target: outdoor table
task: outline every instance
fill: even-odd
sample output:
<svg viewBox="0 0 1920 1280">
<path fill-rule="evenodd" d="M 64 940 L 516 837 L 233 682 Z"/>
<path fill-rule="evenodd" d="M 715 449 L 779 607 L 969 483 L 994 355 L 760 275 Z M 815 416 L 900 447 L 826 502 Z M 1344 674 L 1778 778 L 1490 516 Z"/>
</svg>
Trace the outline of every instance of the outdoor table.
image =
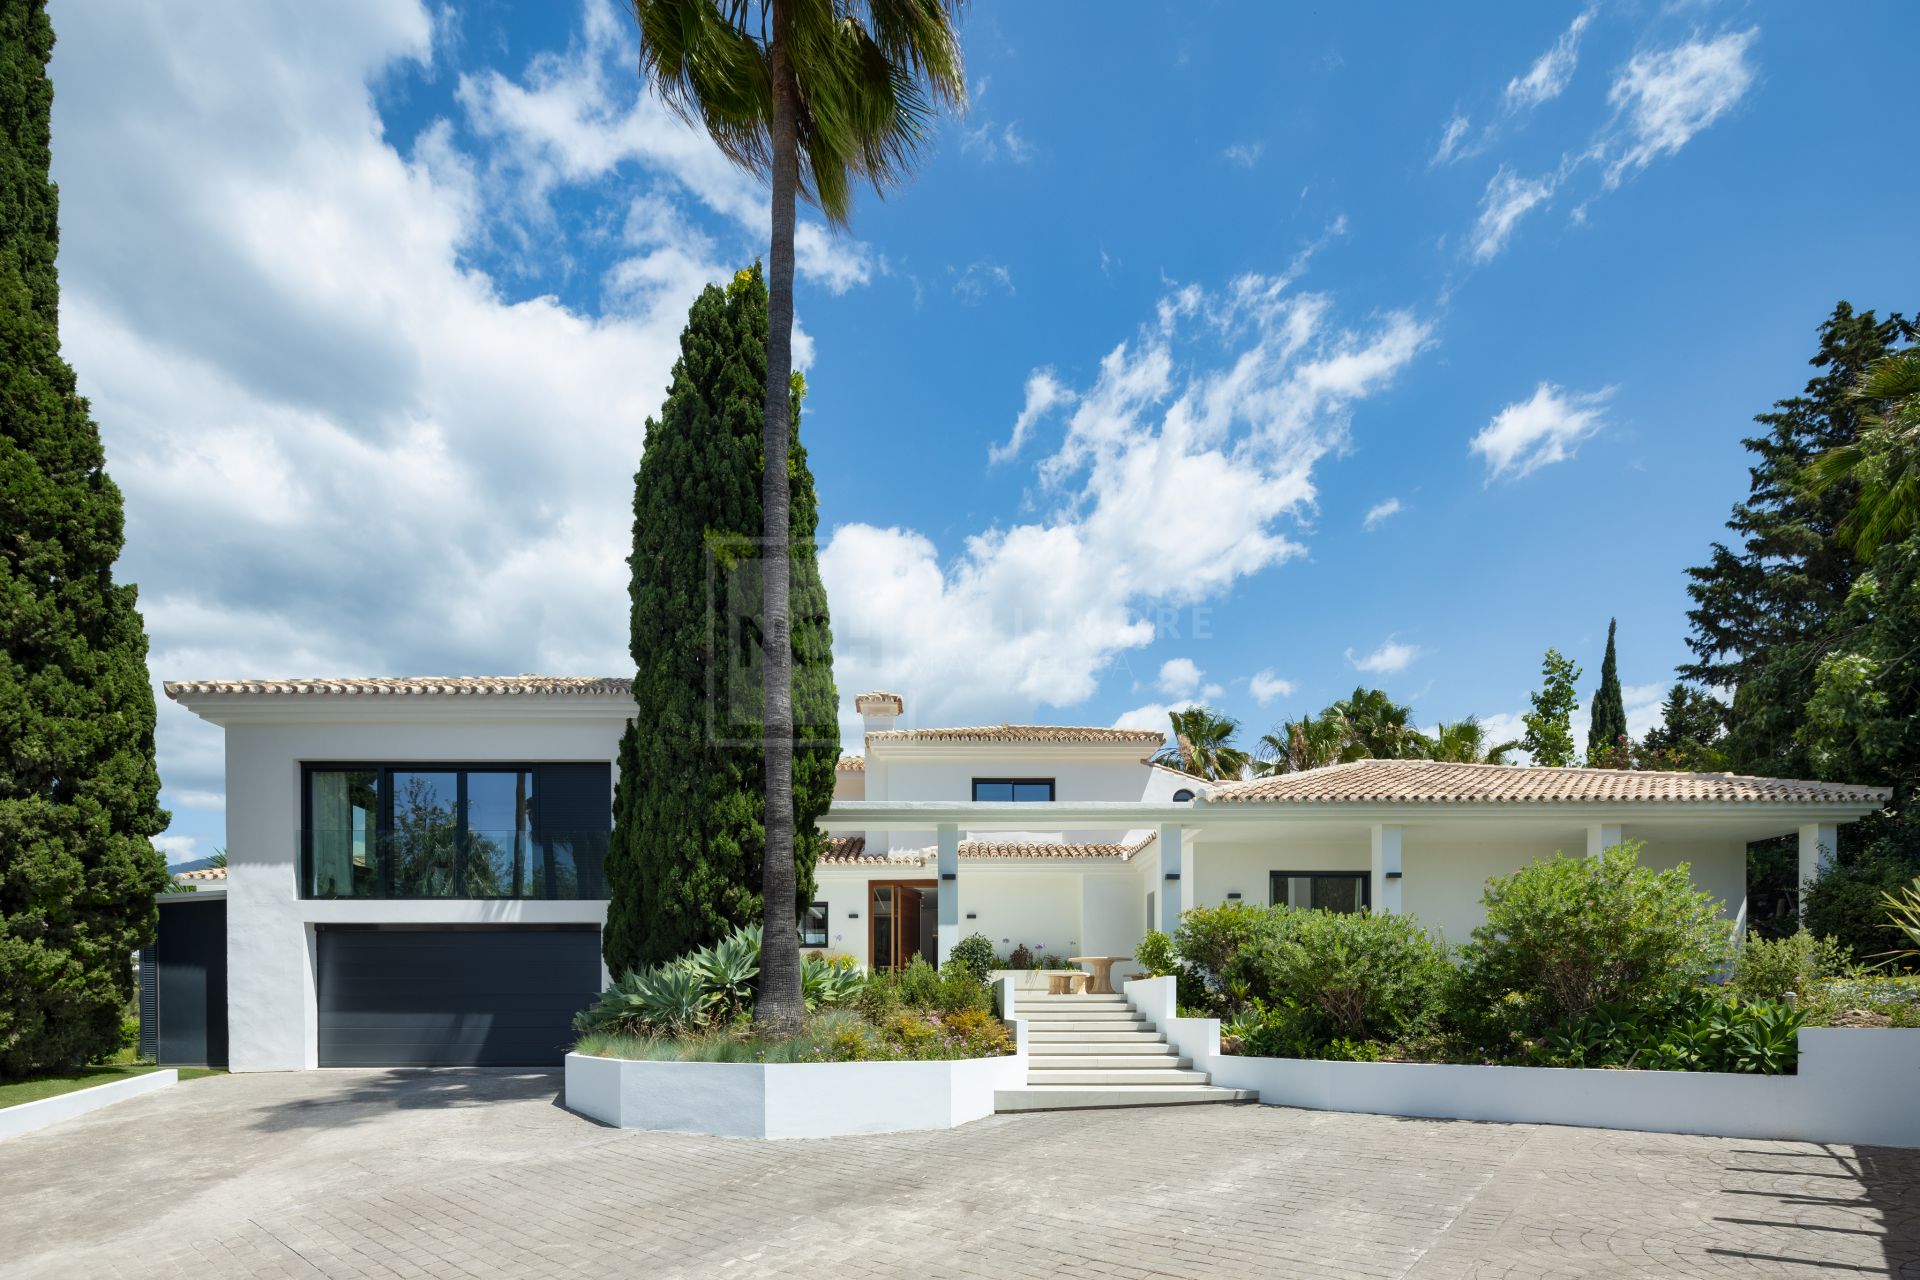
<svg viewBox="0 0 1920 1280">
<path fill-rule="evenodd" d="M 1120 955 L 1118 956 L 1080 956 L 1068 957 L 1070 963 L 1088 965 L 1091 970 L 1091 981 L 1088 989 L 1090 994 L 1115 994 L 1111 979 L 1112 966 L 1118 962 L 1133 960 L 1132 956 Z"/>
</svg>

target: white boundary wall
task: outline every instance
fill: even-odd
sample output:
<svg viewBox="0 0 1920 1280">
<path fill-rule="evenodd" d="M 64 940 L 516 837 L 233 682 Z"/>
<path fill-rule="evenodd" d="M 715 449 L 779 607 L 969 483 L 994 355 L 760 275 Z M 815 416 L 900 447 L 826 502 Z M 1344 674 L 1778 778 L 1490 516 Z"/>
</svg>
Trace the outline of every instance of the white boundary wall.
<svg viewBox="0 0 1920 1280">
<path fill-rule="evenodd" d="M 776 1064 L 635 1061 L 567 1054 L 565 1105 L 577 1113 L 615 1127 L 750 1138 L 812 1138 L 954 1127 L 993 1114 L 995 1091 L 1022 1087 L 1028 1073 L 1024 1052 L 1001 1057 L 932 1062 L 879 1062 Z"/>
<path fill-rule="evenodd" d="M 1333 1062 L 1221 1055 L 1217 1020 L 1176 1018 L 1173 978 L 1128 982 L 1126 998 L 1220 1086 L 1257 1090 L 1264 1104 L 1392 1115 L 1519 1123 L 1544 1123 L 1729 1137 L 1920 1147 L 1920 1029 L 1809 1028 L 1800 1033 L 1799 1073 L 1785 1077 L 1690 1072 Z"/>
<path fill-rule="evenodd" d="M 165 1088 L 178 1083 L 177 1069 L 163 1069 L 0 1109 L 0 1141 L 20 1136 L 110 1105 Z"/>
</svg>

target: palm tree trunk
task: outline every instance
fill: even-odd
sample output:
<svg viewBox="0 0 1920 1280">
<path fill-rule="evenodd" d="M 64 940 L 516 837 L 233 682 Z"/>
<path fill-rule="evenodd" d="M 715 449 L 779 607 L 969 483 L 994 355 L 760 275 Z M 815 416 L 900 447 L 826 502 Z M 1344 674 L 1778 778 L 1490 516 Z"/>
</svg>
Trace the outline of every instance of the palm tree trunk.
<svg viewBox="0 0 1920 1280">
<path fill-rule="evenodd" d="M 771 60 L 773 90 L 771 180 L 772 214 L 763 452 L 763 713 L 766 787 L 764 820 L 763 937 L 755 1020 L 764 1030 L 783 1034 L 798 1030 L 804 1019 L 795 913 L 796 881 L 794 854 L 792 667 L 789 606 L 790 566 L 790 488 L 789 473 L 791 342 L 793 299 L 795 204 L 799 176 L 795 83 L 780 29 L 782 16 L 776 5 Z"/>
</svg>

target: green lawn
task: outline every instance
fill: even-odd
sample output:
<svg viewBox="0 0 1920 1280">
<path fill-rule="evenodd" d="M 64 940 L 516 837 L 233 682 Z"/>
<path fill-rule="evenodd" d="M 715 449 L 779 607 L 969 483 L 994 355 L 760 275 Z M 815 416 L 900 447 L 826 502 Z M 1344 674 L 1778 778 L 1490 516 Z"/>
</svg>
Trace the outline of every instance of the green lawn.
<svg viewBox="0 0 1920 1280">
<path fill-rule="evenodd" d="M 38 1100 L 158 1070 L 153 1064 L 136 1062 L 92 1066 L 75 1073 L 42 1077 L 18 1082 L 0 1084 L 0 1108 Z M 181 1081 L 225 1073 L 215 1069 L 178 1067 L 179 1077 Z"/>
</svg>

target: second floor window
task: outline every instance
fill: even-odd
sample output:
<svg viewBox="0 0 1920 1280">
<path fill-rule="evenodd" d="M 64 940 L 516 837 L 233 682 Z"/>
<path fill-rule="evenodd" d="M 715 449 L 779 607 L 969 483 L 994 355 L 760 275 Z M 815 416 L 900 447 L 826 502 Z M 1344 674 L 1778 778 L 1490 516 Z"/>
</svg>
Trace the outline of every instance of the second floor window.
<svg viewBox="0 0 1920 1280">
<path fill-rule="evenodd" d="M 972 800 L 979 802 L 1052 802 L 1055 798 L 1055 781 L 1050 778 L 975 778 L 972 782 Z"/>
</svg>

